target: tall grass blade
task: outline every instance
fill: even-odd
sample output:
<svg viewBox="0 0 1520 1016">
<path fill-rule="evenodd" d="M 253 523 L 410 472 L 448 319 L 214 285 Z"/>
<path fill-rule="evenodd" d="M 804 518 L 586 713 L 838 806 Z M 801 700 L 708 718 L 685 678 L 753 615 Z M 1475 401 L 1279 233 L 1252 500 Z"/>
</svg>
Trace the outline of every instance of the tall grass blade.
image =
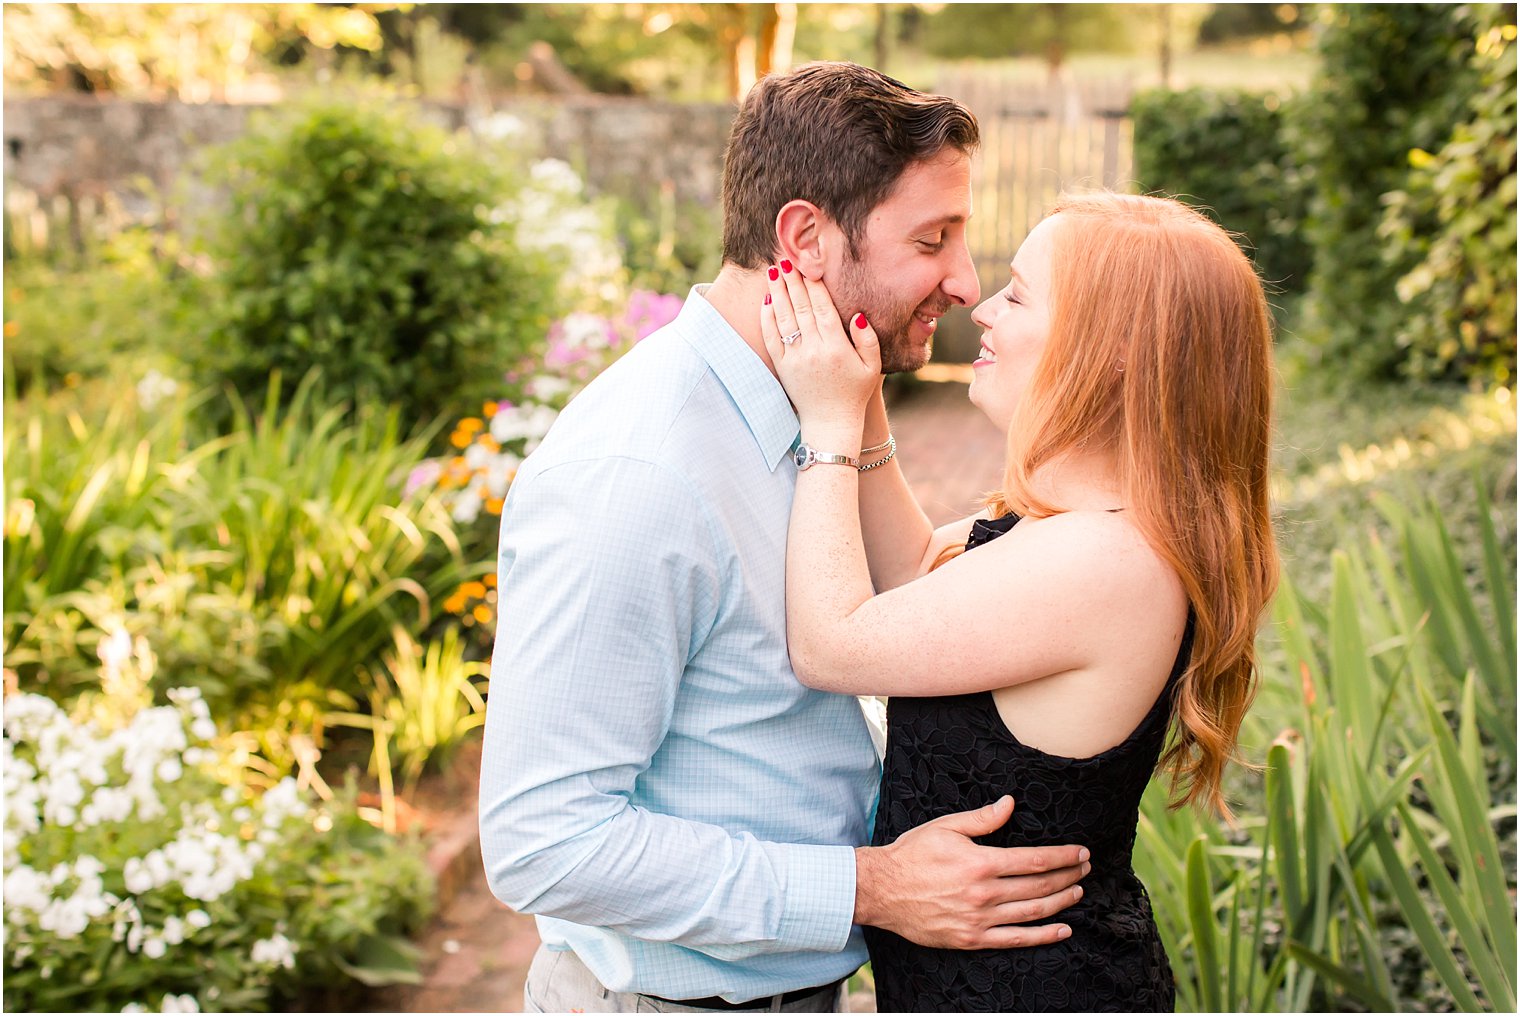
<svg viewBox="0 0 1520 1016">
<path fill-rule="evenodd" d="M 1363 1004 L 1372 1012 L 1396 1012 L 1401 1010 L 1394 1000 L 1371 984 L 1357 977 L 1322 954 L 1298 942 L 1289 940 L 1285 947 L 1286 954 L 1324 979 L 1333 983 Z"/>
<path fill-rule="evenodd" d="M 1188 894 L 1188 907 L 1195 951 L 1197 977 L 1200 990 L 1200 1000 L 1204 1011 L 1219 1012 L 1223 1006 L 1223 994 L 1220 973 L 1220 959 L 1217 926 L 1205 837 L 1199 836 L 1188 848 L 1186 861 Z"/>
<path fill-rule="evenodd" d="M 1457 961 L 1404 865 L 1386 828 L 1378 826 L 1373 829 L 1372 841 L 1381 859 L 1384 875 L 1393 892 L 1403 918 L 1420 943 L 1423 952 L 1441 981 L 1462 1011 L 1473 1012 L 1483 1011 L 1483 1007 L 1471 989 Z"/>
</svg>

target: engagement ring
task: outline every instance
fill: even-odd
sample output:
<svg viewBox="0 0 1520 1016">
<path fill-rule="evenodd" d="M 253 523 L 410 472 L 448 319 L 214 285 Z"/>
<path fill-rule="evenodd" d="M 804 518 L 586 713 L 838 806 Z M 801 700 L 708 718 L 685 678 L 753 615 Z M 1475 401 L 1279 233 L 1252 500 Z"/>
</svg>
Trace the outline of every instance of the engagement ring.
<svg viewBox="0 0 1520 1016">
<path fill-rule="evenodd" d="M 802 333 L 800 329 L 787 335 L 781 337 L 781 342 L 786 345 L 791 345 L 799 339 Z"/>
</svg>

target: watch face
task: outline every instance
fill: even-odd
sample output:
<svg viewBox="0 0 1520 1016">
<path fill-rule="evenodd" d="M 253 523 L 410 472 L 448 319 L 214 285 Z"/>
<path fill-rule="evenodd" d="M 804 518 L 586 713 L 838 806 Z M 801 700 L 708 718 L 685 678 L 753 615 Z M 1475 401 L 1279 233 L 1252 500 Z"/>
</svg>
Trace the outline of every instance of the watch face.
<svg viewBox="0 0 1520 1016">
<path fill-rule="evenodd" d="M 812 453 L 812 449 L 805 444 L 798 446 L 794 452 L 794 462 L 799 469 L 805 469 L 810 463 L 810 457 Z"/>
</svg>

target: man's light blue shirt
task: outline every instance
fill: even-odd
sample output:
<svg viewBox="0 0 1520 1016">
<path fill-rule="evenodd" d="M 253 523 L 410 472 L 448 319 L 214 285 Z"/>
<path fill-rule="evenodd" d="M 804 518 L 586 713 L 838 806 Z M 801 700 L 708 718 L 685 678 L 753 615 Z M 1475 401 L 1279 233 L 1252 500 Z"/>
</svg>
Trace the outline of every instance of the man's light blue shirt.
<svg viewBox="0 0 1520 1016">
<path fill-rule="evenodd" d="M 796 469 L 789 454 L 797 438 L 797 419 L 775 377 L 697 288 L 675 321 L 649 337 L 578 395 L 518 473 L 503 511 L 499 564 L 499 616 L 482 766 L 480 823 L 486 871 L 495 895 L 518 911 L 534 913 L 546 945 L 573 949 L 607 988 L 679 999 L 720 995 L 734 1002 L 831 982 L 854 971 L 866 958 L 861 934 L 852 925 L 855 890 L 854 846 L 866 843 L 879 775 L 878 758 L 857 700 L 803 688 L 791 670 L 785 642 L 784 576 L 786 540 Z"/>
</svg>

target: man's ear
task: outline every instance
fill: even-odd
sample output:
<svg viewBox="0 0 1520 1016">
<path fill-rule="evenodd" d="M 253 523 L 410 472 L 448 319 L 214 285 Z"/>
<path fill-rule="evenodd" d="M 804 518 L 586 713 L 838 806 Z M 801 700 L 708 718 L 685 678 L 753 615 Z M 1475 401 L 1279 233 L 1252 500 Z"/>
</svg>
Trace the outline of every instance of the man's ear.
<svg viewBox="0 0 1520 1016">
<path fill-rule="evenodd" d="M 805 200 L 796 199 L 784 205 L 777 214 L 776 231 L 779 256 L 790 260 L 806 278 L 817 280 L 823 276 L 833 240 L 832 220 L 815 205 Z"/>
</svg>

